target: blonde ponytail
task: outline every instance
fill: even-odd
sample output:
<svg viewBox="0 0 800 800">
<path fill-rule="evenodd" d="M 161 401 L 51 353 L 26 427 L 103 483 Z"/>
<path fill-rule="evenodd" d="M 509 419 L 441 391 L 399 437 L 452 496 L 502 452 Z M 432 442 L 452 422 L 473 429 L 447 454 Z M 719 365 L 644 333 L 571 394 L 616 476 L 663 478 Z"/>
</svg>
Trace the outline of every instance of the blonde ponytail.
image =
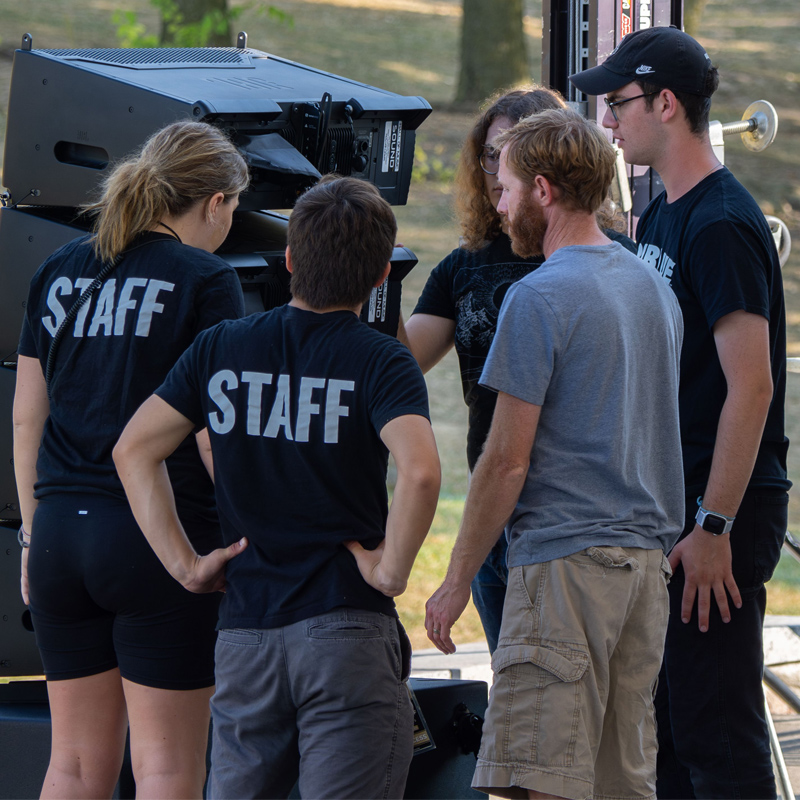
<svg viewBox="0 0 800 800">
<path fill-rule="evenodd" d="M 92 243 L 97 257 L 104 262 L 110 262 L 125 249 L 137 235 L 154 227 L 165 215 L 178 216 L 187 213 L 195 203 L 221 191 L 227 200 L 246 190 L 249 180 L 246 163 L 237 149 L 218 129 L 205 123 L 185 121 L 173 123 L 152 135 L 137 154 L 117 164 L 104 182 L 100 199 L 83 210 L 97 215 Z"/>
</svg>

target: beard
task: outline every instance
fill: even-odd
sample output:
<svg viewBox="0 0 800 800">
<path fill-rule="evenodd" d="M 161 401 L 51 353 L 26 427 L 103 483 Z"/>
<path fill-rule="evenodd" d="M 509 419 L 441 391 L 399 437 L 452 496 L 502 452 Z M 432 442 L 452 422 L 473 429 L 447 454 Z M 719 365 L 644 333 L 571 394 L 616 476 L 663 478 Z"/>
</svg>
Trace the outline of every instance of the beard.
<svg viewBox="0 0 800 800">
<path fill-rule="evenodd" d="M 513 252 L 523 258 L 527 258 L 543 255 L 543 241 L 548 226 L 542 208 L 533 202 L 529 196 L 525 195 L 521 200 L 515 213 L 513 222 L 509 217 L 508 229 L 511 240 Z"/>
</svg>

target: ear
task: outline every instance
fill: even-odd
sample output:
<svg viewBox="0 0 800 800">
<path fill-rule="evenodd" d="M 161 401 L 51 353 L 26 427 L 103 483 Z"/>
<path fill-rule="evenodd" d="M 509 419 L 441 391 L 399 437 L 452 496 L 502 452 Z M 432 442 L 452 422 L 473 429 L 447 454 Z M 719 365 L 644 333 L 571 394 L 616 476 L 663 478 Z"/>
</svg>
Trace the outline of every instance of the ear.
<svg viewBox="0 0 800 800">
<path fill-rule="evenodd" d="M 379 279 L 375 282 L 374 287 L 378 287 L 383 284 L 383 283 L 388 277 L 391 271 L 391 263 L 387 263 L 386 267 L 383 273 Z"/>
<path fill-rule="evenodd" d="M 207 222 L 211 223 L 213 222 L 218 208 L 225 200 L 225 195 L 221 192 L 216 192 L 209 197 L 206 202 L 205 215 Z"/>
<path fill-rule="evenodd" d="M 287 245 L 285 252 L 286 268 L 289 273 L 293 273 L 293 268 L 290 248 Z"/>
<path fill-rule="evenodd" d="M 531 189 L 531 196 L 533 200 L 543 207 L 551 205 L 556 200 L 554 188 L 547 178 L 541 175 L 536 175 Z"/>
<path fill-rule="evenodd" d="M 680 118 L 684 113 L 681 105 L 673 92 L 668 89 L 663 89 L 653 102 L 661 103 L 661 118 L 664 123 L 673 119 Z"/>
</svg>

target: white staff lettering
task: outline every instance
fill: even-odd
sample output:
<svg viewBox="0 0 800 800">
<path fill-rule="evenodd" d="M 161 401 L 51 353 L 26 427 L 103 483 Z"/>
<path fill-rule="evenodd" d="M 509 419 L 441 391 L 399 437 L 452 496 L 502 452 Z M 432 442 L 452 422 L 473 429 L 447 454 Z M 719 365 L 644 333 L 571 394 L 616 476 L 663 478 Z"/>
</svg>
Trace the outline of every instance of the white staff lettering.
<svg viewBox="0 0 800 800">
<path fill-rule="evenodd" d="M 214 402 L 222 413 L 222 417 L 217 411 L 209 413 L 209 425 L 214 432 L 220 434 L 229 433 L 234 427 L 236 416 L 234 406 L 223 391 L 223 385 L 230 389 L 235 389 L 239 386 L 236 374 L 229 370 L 223 370 L 214 374 L 209 382 L 208 389 L 209 398 Z"/>
<path fill-rule="evenodd" d="M 124 336 L 128 312 L 136 311 L 134 336 L 145 337 L 149 335 L 154 315 L 164 312 L 164 304 L 158 301 L 159 293 L 174 291 L 175 284 L 157 280 L 133 277 L 125 280 L 117 298 L 116 279 L 107 280 L 100 290 L 97 299 L 93 298 L 82 306 L 76 316 L 73 331 L 73 337 Z M 42 316 L 42 325 L 53 337 L 66 316 L 67 311 L 79 296 L 93 281 L 89 278 L 77 278 L 73 284 L 68 277 L 58 277 L 49 287 L 45 302 L 52 315 Z M 134 290 L 145 288 L 143 297 L 139 301 L 134 294 Z M 93 303 L 94 309 L 87 333 L 86 326 Z M 72 295 L 73 299 L 65 303 L 60 299 Z"/>
<path fill-rule="evenodd" d="M 286 440 L 305 443 L 320 435 L 325 443 L 339 443 L 340 418 L 350 416 L 350 407 L 343 401 L 342 393 L 355 391 L 354 381 L 301 376 L 296 404 L 292 405 L 291 375 L 279 374 L 273 385 L 274 374 L 244 370 L 239 378 L 232 370 L 220 370 L 211 377 L 208 384 L 208 396 L 218 410 L 209 412 L 208 419 L 211 430 L 219 434 L 228 434 L 238 425 L 237 408 L 244 412 L 244 428 L 247 435 L 275 439 L 282 435 Z M 237 400 L 237 389 L 247 387 L 247 396 Z M 322 423 L 318 428 L 313 421 L 313 417 L 320 417 Z M 261 422 L 266 414 L 267 423 L 261 432 Z M 292 424 L 292 410 L 296 411 L 294 431 Z M 274 386 L 271 392 L 264 388 Z"/>
</svg>

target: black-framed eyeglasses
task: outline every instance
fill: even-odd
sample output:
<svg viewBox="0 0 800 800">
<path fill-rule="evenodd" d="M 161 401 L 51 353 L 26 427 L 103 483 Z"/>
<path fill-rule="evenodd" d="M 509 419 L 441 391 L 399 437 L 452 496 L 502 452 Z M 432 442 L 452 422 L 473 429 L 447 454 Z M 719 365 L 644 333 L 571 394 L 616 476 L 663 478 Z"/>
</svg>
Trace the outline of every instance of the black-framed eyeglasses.
<svg viewBox="0 0 800 800">
<path fill-rule="evenodd" d="M 607 107 L 611 112 L 613 117 L 616 122 L 620 121 L 617 115 L 616 107 L 632 101 L 641 98 L 657 94 L 659 94 L 661 90 L 650 92 L 619 100 L 609 101 L 607 97 L 604 97 L 604 101 Z"/>
<path fill-rule="evenodd" d="M 484 172 L 490 175 L 495 175 L 498 173 L 500 156 L 499 152 L 485 145 L 483 150 L 479 156 L 479 160 L 481 168 Z"/>
</svg>

